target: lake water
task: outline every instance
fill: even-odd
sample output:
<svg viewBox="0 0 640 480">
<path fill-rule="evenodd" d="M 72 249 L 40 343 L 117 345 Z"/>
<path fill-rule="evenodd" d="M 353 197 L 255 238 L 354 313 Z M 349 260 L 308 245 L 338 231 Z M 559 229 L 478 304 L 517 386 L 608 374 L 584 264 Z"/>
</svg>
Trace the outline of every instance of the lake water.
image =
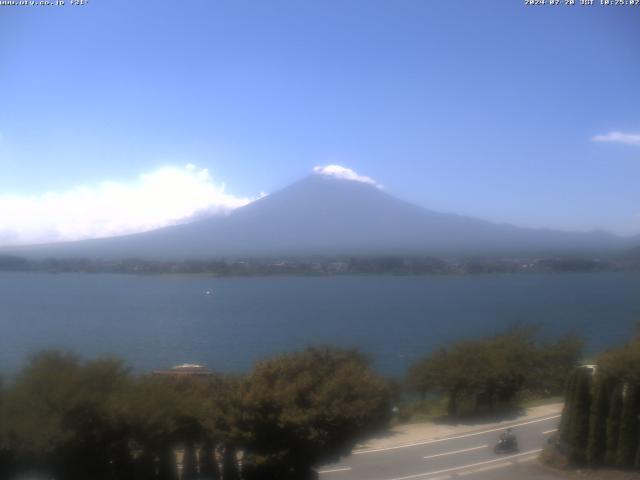
<svg viewBox="0 0 640 480">
<path fill-rule="evenodd" d="M 401 375 L 412 361 L 447 341 L 495 332 L 517 322 L 540 323 L 550 334 L 577 330 L 585 337 L 592 352 L 624 341 L 633 333 L 635 321 L 640 319 L 640 274 L 609 273 L 536 275 L 296 277 L 213 278 L 200 276 L 144 276 L 72 274 L 4 274 L 0 274 L 0 372 L 9 373 L 17 370 L 30 352 L 50 347 L 70 349 L 82 355 L 117 354 L 140 372 L 194 361 L 222 371 L 246 371 L 257 360 L 271 354 L 321 343 L 358 347 L 371 355 L 376 368 L 384 374 Z"/>
</svg>

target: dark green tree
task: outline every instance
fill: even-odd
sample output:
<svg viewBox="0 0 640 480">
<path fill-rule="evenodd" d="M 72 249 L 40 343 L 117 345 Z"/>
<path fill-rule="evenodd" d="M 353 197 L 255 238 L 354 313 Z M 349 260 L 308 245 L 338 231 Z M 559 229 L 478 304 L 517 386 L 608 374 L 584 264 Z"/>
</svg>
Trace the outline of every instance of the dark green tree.
<svg viewBox="0 0 640 480">
<path fill-rule="evenodd" d="M 198 468 L 196 449 L 200 446 L 208 446 L 209 458 L 205 460 L 206 455 L 200 455 L 209 474 L 214 474 L 212 451 L 214 440 L 209 425 L 220 423 L 218 410 L 210 408 L 211 401 L 220 395 L 221 381 L 218 375 L 207 377 L 188 376 L 184 377 L 160 376 L 146 376 L 138 378 L 131 386 L 117 401 L 118 408 L 116 415 L 127 427 L 130 437 L 138 446 L 140 461 L 148 463 L 142 470 L 149 471 L 152 462 L 158 469 L 160 480 L 173 480 L 178 476 L 176 459 L 180 453 L 182 460 L 182 479 L 189 480 L 196 477 Z"/>
<path fill-rule="evenodd" d="M 634 385 L 626 384 L 623 391 L 623 402 L 620 423 L 618 445 L 616 462 L 619 466 L 626 467 L 630 467 L 634 465 L 638 441 L 638 415 L 640 412 L 638 402 L 638 386 Z"/>
<path fill-rule="evenodd" d="M 242 410 L 241 399 L 241 389 L 244 380 L 240 377 L 230 376 L 221 376 L 208 383 L 204 400 L 192 408 L 198 411 L 198 415 L 205 432 L 204 447 L 209 451 L 208 458 L 211 462 L 205 468 L 211 470 L 211 477 L 221 476 L 226 479 L 234 479 L 239 478 L 239 465 L 236 459 L 238 449 L 244 438 L 244 433 L 240 429 L 241 420 L 246 413 Z M 213 462 L 215 449 L 220 454 L 220 469 L 217 462 Z"/>
<path fill-rule="evenodd" d="M 630 342 L 618 348 L 609 351 L 599 357 L 598 360 L 599 368 L 605 376 L 633 385 L 640 384 L 640 338 L 635 338 Z"/>
<path fill-rule="evenodd" d="M 623 405 L 622 386 L 618 385 L 613 390 L 611 396 L 606 426 L 606 433 L 607 441 L 605 459 L 606 464 L 613 465 L 616 463 L 618 456 L 618 444 L 620 428 L 620 423 Z"/>
<path fill-rule="evenodd" d="M 587 449 L 587 461 L 589 466 L 594 467 L 601 466 L 604 462 L 606 450 L 606 428 L 607 414 L 609 410 L 609 403 L 611 395 L 610 383 L 599 374 L 594 381 L 593 395 L 589 424 L 589 437 Z"/>
<path fill-rule="evenodd" d="M 124 435 L 119 426 L 109 421 L 109 408 L 111 397 L 127 386 L 128 372 L 119 361 L 104 359 L 83 363 L 73 355 L 49 350 L 34 356 L 20 373 L 6 398 L 6 430 L 10 448 L 15 452 L 17 462 L 41 473 L 69 480 L 90 478 L 101 479 L 117 474 L 125 479 L 130 469 L 130 461 Z"/>
<path fill-rule="evenodd" d="M 606 352 L 598 358 L 599 372 L 618 386 L 613 395 L 607 427 L 607 447 L 606 462 L 611 465 L 632 466 L 635 462 L 638 440 L 638 419 L 640 395 L 638 391 L 640 384 L 640 337 L 636 337 L 624 345 Z"/>
<path fill-rule="evenodd" d="M 114 401 L 113 416 L 126 426 L 130 438 L 136 445 L 138 462 L 137 468 L 143 472 L 158 472 L 158 480 L 177 480 L 177 468 L 174 450 L 177 446 L 178 415 L 180 400 L 179 396 L 170 379 L 148 376 L 135 379 L 127 390 L 122 392 Z"/>
<path fill-rule="evenodd" d="M 242 392 L 242 409 L 244 413 L 240 425 L 244 435 L 243 443 L 253 452 L 266 457 L 276 458 L 285 467 L 280 478 L 301 479 L 315 478 L 313 467 L 324 462 L 334 461 L 350 452 L 354 445 L 366 435 L 385 425 L 391 415 L 390 390 L 386 382 L 371 371 L 364 356 L 356 351 L 322 347 L 308 349 L 303 352 L 278 356 L 259 363 L 248 377 Z"/>
<path fill-rule="evenodd" d="M 559 435 L 561 440 L 566 443 L 570 442 L 571 434 L 571 427 L 573 422 L 574 408 L 574 401 L 576 390 L 576 384 L 578 376 L 577 370 L 573 370 L 569 375 L 566 383 L 564 401 L 564 406 L 559 428 Z"/>
<path fill-rule="evenodd" d="M 536 347 L 536 358 L 528 375 L 528 387 L 539 395 L 548 396 L 562 395 L 565 391 L 567 379 L 578 363 L 581 357 L 584 346 L 583 340 L 575 335 L 572 334 L 541 342 Z"/>
<path fill-rule="evenodd" d="M 580 465 L 586 463 L 586 450 L 588 441 L 591 397 L 591 371 L 586 368 L 578 368 L 576 372 L 577 377 L 576 379 L 569 438 L 570 446 L 570 458 L 572 463 Z"/>
<path fill-rule="evenodd" d="M 0 377 L 0 478 L 10 478 L 13 464 L 13 454 L 9 445 L 8 433 L 6 429 L 7 425 L 6 402 L 4 385 Z"/>
<path fill-rule="evenodd" d="M 468 353 L 467 358 L 473 357 L 471 349 L 464 344 L 438 350 L 414 365 L 409 372 L 408 381 L 409 386 L 424 398 L 429 393 L 436 393 L 446 395 L 448 402 L 448 414 L 455 417 L 458 413 L 458 406 L 460 398 L 472 389 L 472 385 L 479 379 L 473 377 L 472 373 L 468 367 L 477 362 L 469 361 L 469 365 L 465 365 L 464 352 Z"/>
<path fill-rule="evenodd" d="M 575 367 L 582 343 L 571 336 L 552 342 L 545 342 L 538 339 L 536 329 L 531 327 L 517 327 L 495 336 L 483 339 L 460 341 L 434 352 L 411 367 L 407 381 L 409 387 L 423 396 L 430 392 L 447 396 L 449 403 L 449 415 L 457 415 L 459 402 L 463 398 L 472 398 L 477 409 L 485 406 L 494 411 L 496 404 L 511 405 L 517 394 L 525 389 L 544 395 L 555 394 L 561 389 L 567 374 Z"/>
</svg>

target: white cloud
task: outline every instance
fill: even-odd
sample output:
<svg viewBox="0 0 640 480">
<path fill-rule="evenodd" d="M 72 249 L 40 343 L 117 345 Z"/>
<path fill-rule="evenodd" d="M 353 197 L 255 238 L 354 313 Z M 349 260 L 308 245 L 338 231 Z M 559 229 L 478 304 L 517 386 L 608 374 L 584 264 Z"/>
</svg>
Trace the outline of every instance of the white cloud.
<svg viewBox="0 0 640 480">
<path fill-rule="evenodd" d="M 593 141 L 602 142 L 611 142 L 627 144 L 632 145 L 640 145 L 640 133 L 631 133 L 615 132 L 611 132 L 604 135 L 597 135 L 592 138 Z"/>
<path fill-rule="evenodd" d="M 215 184 L 208 170 L 190 164 L 183 167 L 164 167 L 149 173 L 142 174 L 134 182 L 104 182 L 92 187 L 80 186 L 61 192 L 50 192 L 34 196 L 0 195 L 0 245 L 39 243 L 105 237 L 140 232 L 187 221 L 192 218 L 205 215 L 224 214 L 249 203 L 253 199 L 236 197 L 225 192 L 225 184 Z"/>
<path fill-rule="evenodd" d="M 360 175 L 353 170 L 339 165 L 331 164 L 333 165 L 319 166 L 314 167 L 313 172 L 320 175 L 329 176 L 343 180 L 354 181 L 372 185 L 378 188 L 382 188 L 382 185 L 378 184 L 376 181 L 369 177 Z"/>
</svg>

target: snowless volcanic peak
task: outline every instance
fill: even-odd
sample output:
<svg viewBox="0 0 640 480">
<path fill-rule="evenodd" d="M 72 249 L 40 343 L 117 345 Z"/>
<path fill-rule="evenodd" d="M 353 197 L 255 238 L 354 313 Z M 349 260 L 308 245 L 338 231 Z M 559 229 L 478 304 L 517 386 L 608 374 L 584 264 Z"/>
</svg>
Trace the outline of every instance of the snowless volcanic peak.
<svg viewBox="0 0 640 480">
<path fill-rule="evenodd" d="M 375 180 L 367 176 L 363 176 L 351 169 L 338 165 L 332 164 L 330 165 L 314 167 L 313 171 L 316 175 L 320 175 L 337 179 L 359 182 L 375 186 L 382 189 L 382 185 L 378 184 Z"/>
</svg>

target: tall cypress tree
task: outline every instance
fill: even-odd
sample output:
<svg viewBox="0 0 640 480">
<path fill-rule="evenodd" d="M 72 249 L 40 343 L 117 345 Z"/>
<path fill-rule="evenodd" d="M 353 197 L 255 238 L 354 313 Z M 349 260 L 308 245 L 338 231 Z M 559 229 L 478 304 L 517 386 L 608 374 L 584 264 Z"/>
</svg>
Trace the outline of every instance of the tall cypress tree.
<svg viewBox="0 0 640 480">
<path fill-rule="evenodd" d="M 3 449 L 0 445 L 0 478 L 12 478 L 11 472 L 12 466 L 12 452 L 7 449 Z"/>
<path fill-rule="evenodd" d="M 592 467 L 600 466 L 603 463 L 606 451 L 606 436 L 607 416 L 611 394 L 608 380 L 601 376 L 596 379 L 594 386 L 589 425 L 589 437 L 587 451 L 587 462 Z"/>
<path fill-rule="evenodd" d="M 638 438 L 638 385 L 627 384 L 625 390 L 623 401 L 620 424 L 618 446 L 616 462 L 618 466 L 627 467 L 633 466 L 636 453 Z"/>
<path fill-rule="evenodd" d="M 560 439 L 565 442 L 570 442 L 570 427 L 572 423 L 573 407 L 573 402 L 575 395 L 575 390 L 577 374 L 577 370 L 574 370 L 568 377 L 565 388 L 565 398 L 564 407 L 559 428 Z"/>
<path fill-rule="evenodd" d="M 577 370 L 577 374 L 573 402 L 573 411 L 571 415 L 570 433 L 569 437 L 570 449 L 570 458 L 573 464 L 584 464 L 586 460 L 586 449 L 588 441 L 591 392 L 591 372 L 587 369 L 581 368 Z"/>
<path fill-rule="evenodd" d="M 618 384 L 612 391 L 611 398 L 609 404 L 609 412 L 606 424 L 606 443 L 605 464 L 612 465 L 616 463 L 618 448 L 618 443 L 623 400 L 622 395 L 622 387 Z"/>
</svg>

